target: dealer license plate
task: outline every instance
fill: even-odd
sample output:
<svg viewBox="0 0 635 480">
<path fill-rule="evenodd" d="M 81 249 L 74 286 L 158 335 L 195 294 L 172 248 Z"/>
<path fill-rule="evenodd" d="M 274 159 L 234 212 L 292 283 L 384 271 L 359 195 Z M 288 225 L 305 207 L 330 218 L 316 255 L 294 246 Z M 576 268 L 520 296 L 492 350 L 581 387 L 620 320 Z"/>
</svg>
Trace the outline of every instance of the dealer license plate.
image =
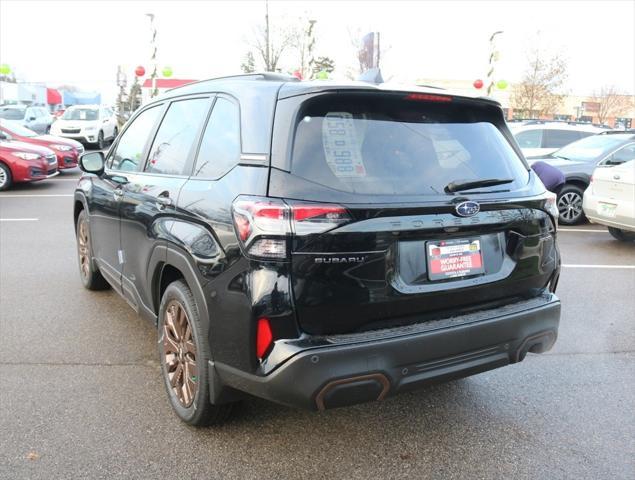
<svg viewBox="0 0 635 480">
<path fill-rule="evenodd" d="M 599 215 L 610 218 L 614 218 L 616 215 L 616 209 L 617 205 L 616 204 L 612 204 L 600 202 L 598 204 L 598 211 Z"/>
<path fill-rule="evenodd" d="M 483 273 L 484 269 L 482 256 L 480 239 L 466 239 L 431 241 L 426 243 L 427 253 L 428 275 L 430 280 L 436 280 L 469 276 Z"/>
</svg>

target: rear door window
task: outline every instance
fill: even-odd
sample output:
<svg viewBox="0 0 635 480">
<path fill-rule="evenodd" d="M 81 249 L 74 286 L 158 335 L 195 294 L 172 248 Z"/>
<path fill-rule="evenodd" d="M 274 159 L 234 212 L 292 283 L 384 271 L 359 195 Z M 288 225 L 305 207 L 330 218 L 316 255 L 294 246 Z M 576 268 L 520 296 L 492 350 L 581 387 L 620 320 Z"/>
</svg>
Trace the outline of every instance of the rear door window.
<svg viewBox="0 0 635 480">
<path fill-rule="evenodd" d="M 578 131 L 570 130 L 548 129 L 544 131 L 543 140 L 543 148 L 560 148 L 573 142 L 576 141 L 582 137 Z"/>
<path fill-rule="evenodd" d="M 145 172 L 169 175 L 186 175 L 186 167 L 196 139 L 208 113 L 210 101 L 208 98 L 197 98 L 172 102 L 163 119 L 153 142 L 145 168 Z"/>
<path fill-rule="evenodd" d="M 216 102 L 204 133 L 198 155 L 194 172 L 194 176 L 203 178 L 216 179 L 222 176 L 238 163 L 241 151 L 240 134 L 240 119 L 238 106 L 226 98 L 219 97 Z"/>
<path fill-rule="evenodd" d="M 541 148 L 542 143 L 543 131 L 542 129 L 533 129 L 517 133 L 515 136 L 516 141 L 522 149 Z"/>
<path fill-rule="evenodd" d="M 444 187 L 452 182 L 488 179 L 514 179 L 512 184 L 488 188 L 507 189 L 523 186 L 528 180 L 528 172 L 521 160 L 498 128 L 484 119 L 477 110 L 457 104 L 418 102 L 390 96 L 368 96 L 363 99 L 337 95 L 315 101 L 306 106 L 300 114 L 296 129 L 291 166 L 293 174 L 337 190 L 362 194 L 399 195 L 444 195 Z"/>
</svg>

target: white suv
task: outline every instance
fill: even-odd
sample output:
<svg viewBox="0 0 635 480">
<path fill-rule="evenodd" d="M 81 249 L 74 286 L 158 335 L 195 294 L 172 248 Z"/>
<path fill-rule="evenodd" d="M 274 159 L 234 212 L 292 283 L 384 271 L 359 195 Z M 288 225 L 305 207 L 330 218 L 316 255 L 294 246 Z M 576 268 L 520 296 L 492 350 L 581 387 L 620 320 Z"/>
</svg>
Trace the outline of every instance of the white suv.
<svg viewBox="0 0 635 480">
<path fill-rule="evenodd" d="M 550 154 L 562 147 L 580 139 L 605 131 L 604 129 L 588 125 L 571 124 L 555 122 L 550 123 L 536 122 L 522 124 L 517 126 L 513 124 L 509 126 L 514 136 L 526 158 L 542 157 Z"/>
<path fill-rule="evenodd" d="M 94 105 L 70 106 L 64 113 L 51 127 L 51 134 L 57 136 L 69 138 L 85 143 L 95 145 L 100 149 L 104 149 L 107 141 L 114 140 L 118 133 L 116 117 L 113 112 L 109 107 Z"/>
</svg>

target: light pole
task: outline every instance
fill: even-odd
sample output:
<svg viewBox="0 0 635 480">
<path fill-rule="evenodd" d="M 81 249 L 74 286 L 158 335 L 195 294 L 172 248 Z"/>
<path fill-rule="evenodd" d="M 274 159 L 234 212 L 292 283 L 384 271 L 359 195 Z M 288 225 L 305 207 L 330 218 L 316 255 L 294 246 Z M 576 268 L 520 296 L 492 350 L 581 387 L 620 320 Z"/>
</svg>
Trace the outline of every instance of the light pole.
<svg viewBox="0 0 635 480">
<path fill-rule="evenodd" d="M 487 82 L 488 86 L 487 89 L 487 95 L 489 96 L 494 86 L 494 82 L 493 77 L 495 63 L 498 61 L 499 53 L 495 47 L 495 37 L 498 35 L 503 33 L 503 31 L 495 31 L 491 36 L 489 40 L 490 46 L 489 68 L 487 75 Z"/>
<path fill-rule="evenodd" d="M 150 18 L 151 38 L 151 48 L 152 52 L 151 59 L 152 68 L 151 79 L 151 98 L 153 98 L 159 93 L 156 86 L 157 72 L 157 58 L 156 60 L 157 50 L 156 41 L 157 31 L 154 22 L 155 15 L 152 13 L 145 14 Z"/>
</svg>

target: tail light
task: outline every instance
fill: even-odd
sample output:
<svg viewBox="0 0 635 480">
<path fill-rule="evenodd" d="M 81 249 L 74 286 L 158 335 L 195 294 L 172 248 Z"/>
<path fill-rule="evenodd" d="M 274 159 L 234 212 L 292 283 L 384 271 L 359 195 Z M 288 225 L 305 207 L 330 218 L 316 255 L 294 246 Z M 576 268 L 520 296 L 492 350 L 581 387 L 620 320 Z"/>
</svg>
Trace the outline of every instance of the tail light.
<svg viewBox="0 0 635 480">
<path fill-rule="evenodd" d="M 544 207 L 547 212 L 552 215 L 555 220 L 557 226 L 559 215 L 559 211 L 557 205 L 557 196 L 555 193 L 547 191 L 545 194 L 545 198 Z"/>
<path fill-rule="evenodd" d="M 261 360 L 265 357 L 269 350 L 273 342 L 273 336 L 270 324 L 269 319 L 264 317 L 258 319 L 256 333 L 256 356 Z"/>
<path fill-rule="evenodd" d="M 273 199 L 258 197 L 244 197 L 240 196 L 233 202 L 232 211 L 235 229 L 244 251 L 248 256 L 269 259 L 284 259 L 288 257 L 288 241 L 292 235 L 306 235 L 323 233 L 350 221 L 351 217 L 346 209 L 340 205 L 297 202 L 286 202 L 280 199 Z"/>
</svg>

